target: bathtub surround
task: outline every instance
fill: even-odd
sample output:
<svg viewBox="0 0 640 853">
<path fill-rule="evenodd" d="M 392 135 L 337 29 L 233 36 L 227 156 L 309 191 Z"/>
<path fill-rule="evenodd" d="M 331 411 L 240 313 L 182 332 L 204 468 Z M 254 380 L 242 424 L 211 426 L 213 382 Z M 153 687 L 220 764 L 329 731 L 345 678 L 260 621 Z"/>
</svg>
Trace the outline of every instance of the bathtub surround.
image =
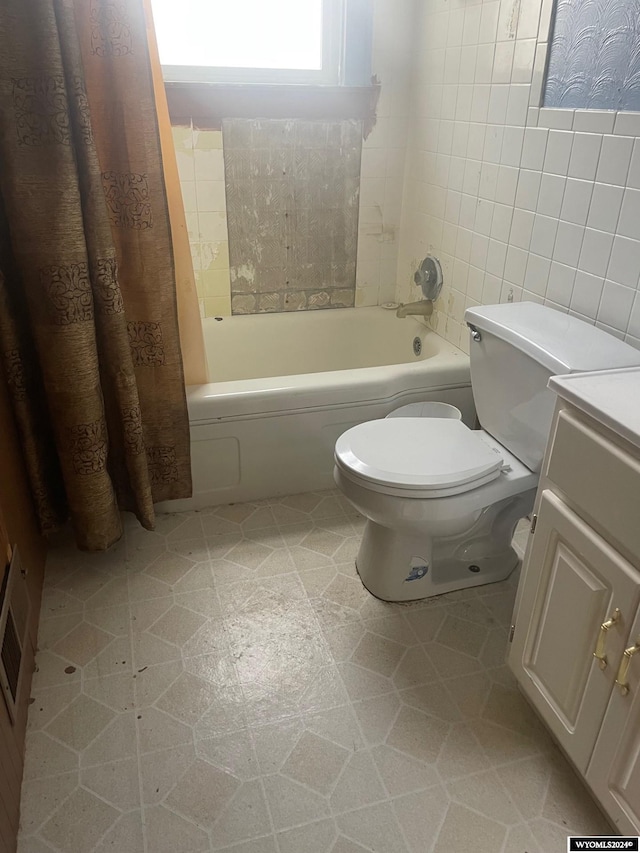
<svg viewBox="0 0 640 853">
<path fill-rule="evenodd" d="M 362 121 L 325 121 L 228 119 L 223 121 L 223 133 L 230 260 L 232 313 L 237 314 L 295 311 L 354 306 L 362 126 Z"/>
<path fill-rule="evenodd" d="M 640 348 L 640 139 L 640 113 L 540 108 L 544 68 L 553 4 L 547 0 L 508 1 L 458 4 L 453 8 L 443 0 L 431 0 L 417 5 L 415 61 L 409 146 L 405 183 L 397 297 L 400 302 L 415 298 L 415 289 L 408 283 L 416 259 L 431 251 L 442 259 L 446 283 L 432 322 L 448 340 L 468 350 L 468 333 L 462 321 L 465 307 L 523 298 L 573 313 Z"/>
</svg>

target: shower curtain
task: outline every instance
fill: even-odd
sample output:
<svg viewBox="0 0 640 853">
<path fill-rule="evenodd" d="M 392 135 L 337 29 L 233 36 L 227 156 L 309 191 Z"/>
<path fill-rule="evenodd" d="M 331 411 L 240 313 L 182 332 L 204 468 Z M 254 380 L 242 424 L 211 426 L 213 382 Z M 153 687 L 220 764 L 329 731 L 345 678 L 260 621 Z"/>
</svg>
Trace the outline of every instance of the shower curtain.
<svg viewBox="0 0 640 853">
<path fill-rule="evenodd" d="M 0 8 L 0 359 L 12 400 L 40 524 L 45 534 L 57 530 L 70 516 L 80 548 L 105 549 L 122 534 L 121 509 L 132 510 L 146 528 L 154 526 L 154 502 L 190 496 L 191 484 L 188 422 L 178 320 L 175 263 L 143 0 L 3 0 Z"/>
</svg>

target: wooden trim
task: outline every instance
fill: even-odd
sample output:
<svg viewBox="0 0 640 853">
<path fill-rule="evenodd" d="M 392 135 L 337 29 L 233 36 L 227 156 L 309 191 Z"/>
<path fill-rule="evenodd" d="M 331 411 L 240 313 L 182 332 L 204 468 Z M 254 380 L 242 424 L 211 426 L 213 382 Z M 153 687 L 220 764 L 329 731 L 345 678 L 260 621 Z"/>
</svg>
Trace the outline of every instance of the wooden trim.
<svg viewBox="0 0 640 853">
<path fill-rule="evenodd" d="M 165 86 L 172 126 L 192 124 L 199 129 L 221 129 L 222 118 L 358 119 L 364 120 L 366 137 L 375 124 L 376 108 L 380 92 L 379 83 L 361 87 L 336 86 L 227 84 L 196 82 L 166 82 Z"/>
</svg>

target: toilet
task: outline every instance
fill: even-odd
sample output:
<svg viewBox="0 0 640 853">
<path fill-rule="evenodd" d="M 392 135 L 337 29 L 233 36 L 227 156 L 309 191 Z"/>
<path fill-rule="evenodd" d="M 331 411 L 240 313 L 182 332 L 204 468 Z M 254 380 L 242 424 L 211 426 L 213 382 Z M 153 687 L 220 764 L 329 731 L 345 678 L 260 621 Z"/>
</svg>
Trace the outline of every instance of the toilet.
<svg viewBox="0 0 640 853">
<path fill-rule="evenodd" d="M 375 596 L 386 601 L 410 601 L 505 579 L 516 567 L 519 559 L 511 544 L 516 523 L 532 510 L 556 397 L 546 386 L 551 375 L 640 365 L 640 352 L 588 323 L 539 304 L 525 302 L 469 308 L 464 316 L 470 331 L 471 382 L 480 428 L 472 430 L 459 420 L 434 417 L 396 417 L 362 423 L 341 434 L 335 446 L 334 482 L 367 521 L 355 564 L 364 585 Z"/>
</svg>

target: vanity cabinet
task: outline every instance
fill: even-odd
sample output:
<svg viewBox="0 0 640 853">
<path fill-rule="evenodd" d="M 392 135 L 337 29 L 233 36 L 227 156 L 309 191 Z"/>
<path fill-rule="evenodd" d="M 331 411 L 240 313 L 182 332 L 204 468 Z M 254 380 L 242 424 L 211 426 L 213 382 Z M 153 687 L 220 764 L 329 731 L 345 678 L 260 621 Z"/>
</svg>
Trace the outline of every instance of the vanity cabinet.
<svg viewBox="0 0 640 853">
<path fill-rule="evenodd" d="M 607 814 L 623 833 L 638 834 L 640 823 L 640 451 L 560 399 L 556 411 L 536 501 L 533 530 L 526 553 L 515 611 L 509 664 L 522 689 L 593 792 Z"/>
</svg>

